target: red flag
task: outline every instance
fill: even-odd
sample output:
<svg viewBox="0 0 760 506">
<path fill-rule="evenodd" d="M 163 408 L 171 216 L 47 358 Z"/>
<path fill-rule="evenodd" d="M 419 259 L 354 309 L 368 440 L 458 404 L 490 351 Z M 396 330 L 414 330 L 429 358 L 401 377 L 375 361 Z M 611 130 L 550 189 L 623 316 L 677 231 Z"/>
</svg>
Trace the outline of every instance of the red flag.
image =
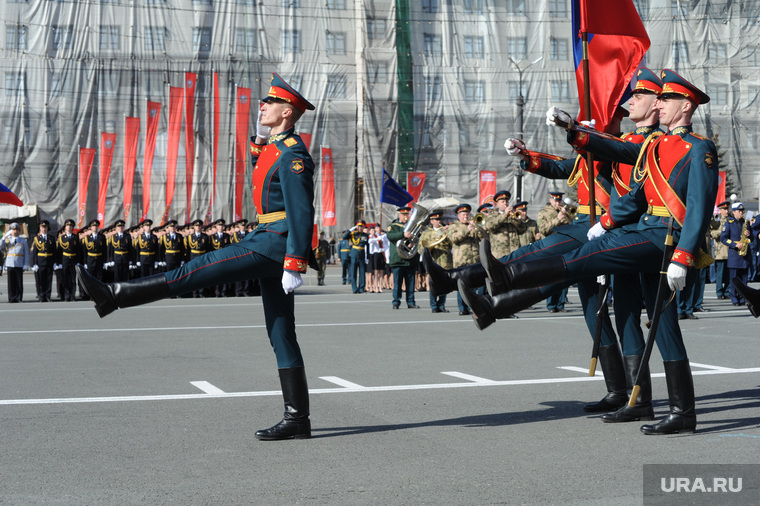
<svg viewBox="0 0 760 506">
<path fill-rule="evenodd" d="M 425 178 L 425 172 L 407 172 L 407 189 L 408 193 L 414 197 L 412 202 L 416 202 L 419 200 L 422 190 L 424 186 Z"/>
<path fill-rule="evenodd" d="M 178 152 L 182 121 L 182 101 L 184 90 L 178 87 L 170 87 L 170 98 L 168 127 L 167 150 L 166 194 L 166 204 L 161 223 L 163 225 L 167 222 L 173 200 L 176 183 L 176 175 Z"/>
<path fill-rule="evenodd" d="M 318 225 L 314 223 L 313 228 L 312 243 L 311 245 L 312 249 L 318 248 L 317 247 L 319 242 L 318 233 Z"/>
<path fill-rule="evenodd" d="M 726 192 L 726 179 L 727 175 L 726 171 L 719 171 L 719 186 L 716 198 L 715 206 L 717 207 L 718 205 L 726 200 L 725 194 Z"/>
<path fill-rule="evenodd" d="M 218 148 L 219 126 L 219 93 L 218 76 L 216 72 L 213 73 L 213 88 L 212 92 L 213 102 L 213 116 L 212 159 L 212 165 L 213 169 L 211 194 L 205 222 L 210 223 L 212 217 L 213 207 L 215 200 L 215 195 L 217 175 L 217 160 Z"/>
<path fill-rule="evenodd" d="M 92 166 L 96 150 L 92 148 L 80 148 L 79 159 L 79 216 L 77 228 L 81 228 L 84 220 L 86 208 L 87 194 Z"/>
<path fill-rule="evenodd" d="M 250 102 L 251 92 L 250 88 L 246 88 L 238 87 L 237 92 L 236 123 L 235 160 L 235 174 L 234 178 L 235 190 L 234 221 L 240 220 L 242 216 L 243 193 L 249 142 L 248 137 L 250 110 Z"/>
<path fill-rule="evenodd" d="M 127 221 L 132 205 L 132 199 L 133 187 L 139 137 L 140 122 L 139 118 L 133 117 L 126 117 L 125 122 L 125 141 L 124 164 L 124 220 Z"/>
<path fill-rule="evenodd" d="M 187 202 L 185 217 L 185 222 L 189 222 L 191 206 L 194 171 L 195 148 L 194 143 L 194 118 L 195 92 L 197 80 L 197 74 L 189 72 L 185 74 L 185 120 L 186 142 L 186 180 Z"/>
<path fill-rule="evenodd" d="M 310 149 L 310 143 L 312 138 L 312 134 L 308 133 L 299 133 L 299 134 L 303 141 L 306 147 L 307 151 Z"/>
<path fill-rule="evenodd" d="M 107 192 L 111 169 L 113 154 L 116 138 L 116 133 L 101 133 L 101 141 L 99 183 L 97 219 L 104 225 L 104 217 Z"/>
<path fill-rule="evenodd" d="M 479 205 L 485 203 L 487 199 L 493 200 L 496 192 L 496 179 L 497 175 L 496 171 L 489 171 L 481 170 L 479 173 Z"/>
<path fill-rule="evenodd" d="M 322 182 L 321 186 L 322 200 L 322 227 L 336 226 L 335 199 L 334 168 L 331 148 L 326 148 L 322 147 L 321 170 Z"/>
<path fill-rule="evenodd" d="M 596 129 L 602 131 L 608 126 L 617 106 L 626 100 L 625 94 L 632 78 L 650 45 L 650 41 L 632 0 L 617 0 L 612 9 L 609 0 L 572 0 L 572 11 L 574 51 L 577 84 L 580 100 L 580 120 L 586 120 L 586 105 L 584 101 L 584 81 L 582 67 L 583 51 L 580 32 L 588 32 L 588 49 L 590 104 L 591 118 L 596 119 Z"/>
<path fill-rule="evenodd" d="M 143 207 L 141 220 L 146 220 L 150 206 L 150 198 L 152 165 L 153 165 L 158 128 L 160 116 L 161 105 L 160 103 L 148 101 L 148 112 L 146 133 L 143 178 Z"/>
</svg>

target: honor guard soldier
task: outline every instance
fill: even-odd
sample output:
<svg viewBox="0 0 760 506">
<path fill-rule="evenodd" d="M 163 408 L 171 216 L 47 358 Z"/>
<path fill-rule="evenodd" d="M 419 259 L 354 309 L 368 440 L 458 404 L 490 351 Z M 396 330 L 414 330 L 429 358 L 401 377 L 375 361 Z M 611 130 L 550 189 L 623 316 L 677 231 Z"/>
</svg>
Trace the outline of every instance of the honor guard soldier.
<svg viewBox="0 0 760 506">
<path fill-rule="evenodd" d="M 138 265 L 140 272 L 140 277 L 152 276 L 154 274 L 158 257 L 158 239 L 151 229 L 152 225 L 152 220 L 146 219 L 140 223 L 141 232 L 135 240 L 136 252 L 138 259 Z"/>
<path fill-rule="evenodd" d="M 447 235 L 452 245 L 452 256 L 453 268 L 455 269 L 479 262 L 479 244 L 481 239 L 485 238 L 487 234 L 484 228 L 477 225 L 470 217 L 472 207 L 468 204 L 460 204 L 455 210 L 457 217 L 457 221 L 449 225 Z M 470 309 L 464 302 L 458 292 L 457 296 L 459 312 L 460 315 L 470 315 Z M 436 292 L 431 286 L 431 295 L 438 297 L 442 294 L 441 291 Z M 426 264 L 427 274 L 431 274 L 431 266 Z"/>
<path fill-rule="evenodd" d="M 98 280 L 103 280 L 103 268 L 107 255 L 107 249 L 106 240 L 104 234 L 99 233 L 100 221 L 95 219 L 89 222 L 87 226 L 89 233 L 81 240 L 84 264 L 90 274 Z"/>
<path fill-rule="evenodd" d="M 722 231 L 728 220 L 730 201 L 725 201 L 717 205 L 719 216 L 711 225 L 710 230 L 710 235 L 712 239 L 715 263 L 715 273 L 716 297 L 720 300 L 728 299 L 729 295 L 729 284 L 731 279 L 727 265 L 728 255 L 728 246 L 722 243 L 720 239 Z"/>
<path fill-rule="evenodd" d="M 166 225 L 166 233 L 161 237 L 160 242 L 161 261 L 165 264 L 166 270 L 171 270 L 180 267 L 184 259 L 184 238 L 178 232 L 176 228 L 177 224 L 177 220 L 170 220 Z"/>
<path fill-rule="evenodd" d="M 366 223 L 362 220 L 358 220 L 356 225 L 346 232 L 343 237 L 351 243 L 351 250 L 349 253 L 349 275 L 351 279 L 352 289 L 354 294 L 364 293 L 366 280 L 366 264 L 368 240 L 368 235 L 366 232 Z"/>
<path fill-rule="evenodd" d="M 0 242 L 0 249 L 6 253 L 5 266 L 7 276 L 8 294 L 8 300 L 12 303 L 17 303 L 22 302 L 23 296 L 23 272 L 28 269 L 30 261 L 30 253 L 26 238 L 20 236 L 21 230 L 19 224 L 14 222 L 10 226 L 9 231 L 5 233 Z"/>
<path fill-rule="evenodd" d="M 420 237 L 420 245 L 429 250 L 435 262 L 442 267 L 448 269 L 453 268 L 452 244 L 447 234 L 448 226 L 442 225 L 443 210 L 436 210 L 429 215 L 430 224 L 422 233 Z M 431 310 L 434 313 L 447 313 L 445 306 L 447 295 L 444 294 L 434 297 L 431 290 L 429 294 Z"/>
<path fill-rule="evenodd" d="M 405 285 L 406 293 L 406 303 L 408 308 L 413 309 L 419 308 L 416 303 L 414 297 L 415 283 L 418 261 L 418 256 L 414 255 L 411 259 L 402 258 L 398 253 L 396 245 L 398 241 L 411 238 L 409 231 L 405 233 L 405 228 L 409 218 L 410 210 L 408 206 L 398 208 L 398 218 L 388 226 L 386 234 L 390 244 L 389 264 L 393 278 L 393 282 L 392 309 L 399 309 L 401 299 L 402 285 Z"/>
<path fill-rule="evenodd" d="M 109 237 L 108 244 L 108 254 L 113 271 L 114 281 L 119 282 L 129 280 L 130 263 L 133 257 L 131 236 L 124 231 L 125 221 L 120 219 L 114 223 L 114 234 Z"/>
<path fill-rule="evenodd" d="M 507 191 L 500 191 L 495 194 L 496 211 L 492 212 L 486 217 L 484 225 L 486 231 L 490 235 L 491 247 L 494 255 L 498 258 L 505 256 L 520 247 L 520 234 L 524 233 L 526 229 L 525 223 L 520 219 L 516 215 L 513 207 L 509 205 L 511 194 Z"/>
<path fill-rule="evenodd" d="M 304 112 L 315 108 L 276 74 L 273 74 L 268 96 L 264 97 L 256 127 L 257 134 L 250 147 L 253 165 L 253 198 L 259 218 L 259 226 L 241 242 L 196 258 L 178 269 L 152 277 L 115 285 L 106 285 L 89 278 L 84 270 L 78 270 L 90 291 L 100 315 L 104 316 L 120 307 L 128 307 L 158 300 L 219 283 L 231 282 L 246 276 L 260 279 L 267 332 L 276 357 L 285 409 L 283 420 L 270 428 L 257 431 L 255 437 L 262 440 L 303 439 L 311 437 L 308 390 L 303 359 L 296 337 L 293 291 L 303 284 L 301 274 L 307 270 L 314 224 L 314 165 L 304 142 L 295 132 L 295 124 Z"/>
<path fill-rule="evenodd" d="M 193 230 L 186 238 L 186 249 L 188 262 L 201 256 L 210 251 L 210 241 L 208 235 L 202 232 L 203 222 L 199 219 L 192 222 Z M 204 297 L 204 290 L 200 289 L 192 292 L 193 298 L 200 298 Z"/>
<path fill-rule="evenodd" d="M 64 222 L 64 228 L 57 240 L 57 258 L 61 268 L 61 276 L 62 300 L 69 301 L 74 301 L 76 297 L 76 274 L 75 267 L 80 261 L 80 248 L 78 235 L 73 231 L 75 224 L 74 220 L 69 219 Z"/>
<path fill-rule="evenodd" d="M 748 271 L 750 263 L 750 252 L 751 232 L 748 221 L 744 217 L 744 207 L 741 202 L 737 202 L 732 205 L 732 217 L 728 218 L 720 237 L 721 243 L 728 247 L 728 256 L 727 265 L 732 280 L 738 278 L 741 283 L 746 285 L 748 281 Z M 732 284 L 730 291 L 731 302 L 735 306 L 745 305 L 745 300 Z"/>
<path fill-rule="evenodd" d="M 40 222 L 40 228 L 39 232 L 32 242 L 31 247 L 31 267 L 35 274 L 35 282 L 38 300 L 41 302 L 47 302 L 51 300 L 53 273 L 55 259 L 56 241 L 52 234 L 50 234 L 50 227 L 48 219 Z"/>
</svg>

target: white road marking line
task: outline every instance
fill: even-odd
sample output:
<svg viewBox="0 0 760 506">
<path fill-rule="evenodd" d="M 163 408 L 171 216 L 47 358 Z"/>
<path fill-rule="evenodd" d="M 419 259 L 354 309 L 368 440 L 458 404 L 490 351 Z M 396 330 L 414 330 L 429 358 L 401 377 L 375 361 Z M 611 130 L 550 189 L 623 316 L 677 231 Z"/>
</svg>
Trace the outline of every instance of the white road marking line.
<svg viewBox="0 0 760 506">
<path fill-rule="evenodd" d="M 335 376 L 323 376 L 319 378 L 321 379 L 330 382 L 343 387 L 355 390 L 362 390 L 366 388 L 361 385 L 357 384 L 343 379 Z"/>
<path fill-rule="evenodd" d="M 193 381 L 195 382 L 190 382 L 191 384 L 207 394 L 211 394 L 215 395 L 220 394 L 225 394 L 225 392 L 213 385 L 208 382 L 204 381 Z"/>
<path fill-rule="evenodd" d="M 716 366 L 698 363 L 694 362 L 690 362 L 690 366 L 696 367 L 713 370 L 729 372 L 735 370 L 733 369 L 720 366 Z"/>
<path fill-rule="evenodd" d="M 476 383 L 483 384 L 492 384 L 497 383 L 493 380 L 488 379 L 454 371 L 448 371 L 440 373 L 442 374 L 462 379 Z"/>
<path fill-rule="evenodd" d="M 583 368 L 571 366 L 559 366 L 556 368 L 560 369 L 576 372 L 587 374 L 588 374 L 589 370 L 589 368 Z M 600 372 L 598 368 L 596 372 Z"/>
<path fill-rule="evenodd" d="M 602 374 L 594 377 L 585 376 L 581 377 L 496 381 L 489 383 L 462 382 L 458 383 L 428 384 L 384 386 L 352 388 L 347 387 L 319 389 L 310 389 L 309 394 L 329 394 L 338 393 L 371 392 L 410 391 L 418 390 L 483 387 L 498 386 L 512 386 L 585 382 L 590 381 L 603 381 Z M 37 399 L 22 399 L 0 400 L 0 406 L 9 405 L 50 404 L 124 402 L 160 400 L 185 400 L 272 396 L 281 396 L 281 390 L 274 391 L 246 392 L 238 392 L 218 394 L 189 394 L 109 397 L 69 398 Z M 693 376 L 704 375 L 737 374 L 760 373 L 760 367 L 755 368 L 733 369 L 729 371 L 717 370 L 693 371 Z M 664 373 L 655 373 L 651 377 L 664 377 Z"/>
</svg>

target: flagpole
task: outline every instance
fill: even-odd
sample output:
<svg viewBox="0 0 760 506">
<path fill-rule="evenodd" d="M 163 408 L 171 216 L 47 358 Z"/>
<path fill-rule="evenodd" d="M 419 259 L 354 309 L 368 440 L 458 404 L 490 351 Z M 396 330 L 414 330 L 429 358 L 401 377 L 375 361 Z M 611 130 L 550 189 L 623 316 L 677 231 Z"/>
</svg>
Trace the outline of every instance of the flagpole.
<svg viewBox="0 0 760 506">
<path fill-rule="evenodd" d="M 582 55 L 583 88 L 584 98 L 584 118 L 586 122 L 592 120 L 591 105 L 589 60 L 588 41 L 588 34 L 586 22 L 586 10 L 587 6 L 586 2 L 581 1 L 581 21 Z M 586 152 L 587 176 L 587 180 L 589 188 L 589 222 L 590 226 L 595 225 L 596 221 L 595 177 L 594 170 L 594 158 L 591 152 Z"/>
</svg>

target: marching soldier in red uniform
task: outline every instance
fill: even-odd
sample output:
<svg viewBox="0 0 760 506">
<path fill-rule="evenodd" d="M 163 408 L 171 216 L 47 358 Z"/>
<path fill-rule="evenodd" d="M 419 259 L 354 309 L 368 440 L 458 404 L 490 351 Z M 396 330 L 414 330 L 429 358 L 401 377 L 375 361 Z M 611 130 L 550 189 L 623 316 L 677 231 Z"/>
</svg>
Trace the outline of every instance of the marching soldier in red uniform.
<svg viewBox="0 0 760 506">
<path fill-rule="evenodd" d="M 278 75 L 273 74 L 268 96 L 263 99 L 257 123 L 257 134 L 250 146 L 253 168 L 253 198 L 258 214 L 259 226 L 241 242 L 198 257 L 178 269 L 126 283 L 103 284 L 93 279 L 81 268 L 77 272 L 101 317 L 121 308 L 139 305 L 222 283 L 234 282 L 242 277 L 259 278 L 267 330 L 276 358 L 285 405 L 284 419 L 273 427 L 255 432 L 259 440 L 275 440 L 311 437 L 308 392 L 303 358 L 296 338 L 293 291 L 303 284 L 301 274 L 307 271 L 313 228 L 314 164 L 303 141 L 295 132 L 295 124 L 305 111 L 315 108 Z"/>
</svg>

